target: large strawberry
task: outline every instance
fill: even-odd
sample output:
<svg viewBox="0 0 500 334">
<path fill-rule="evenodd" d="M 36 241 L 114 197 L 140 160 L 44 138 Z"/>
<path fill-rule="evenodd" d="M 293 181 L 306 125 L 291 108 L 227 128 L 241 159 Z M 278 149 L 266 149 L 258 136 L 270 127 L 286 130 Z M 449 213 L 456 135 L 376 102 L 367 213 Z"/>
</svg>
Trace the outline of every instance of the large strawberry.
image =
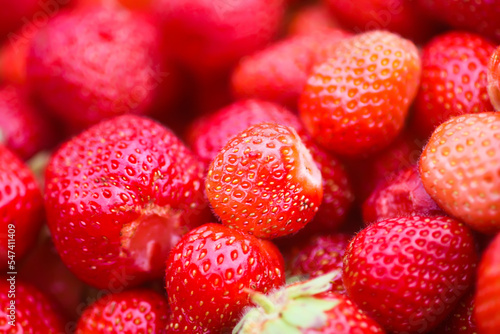
<svg viewBox="0 0 500 334">
<path fill-rule="evenodd" d="M 344 257 L 344 270 L 343 281 L 349 297 L 360 307 L 389 331 L 397 333 L 412 332 L 418 333 L 428 331 L 437 326 L 452 310 L 460 298 L 472 284 L 475 270 L 477 257 L 472 234 L 465 225 L 451 218 L 443 217 L 425 217 L 416 216 L 405 218 L 395 218 L 379 221 L 362 230 L 349 244 Z"/>
<path fill-rule="evenodd" d="M 443 210 L 465 222 L 475 229 L 485 232 L 494 232 L 500 230 L 500 119 L 500 113 L 487 112 L 476 114 L 468 114 L 450 119 L 435 130 L 424 150 L 420 159 L 420 171 L 424 188 Z"/>
<path fill-rule="evenodd" d="M 128 115 L 108 120 L 92 127 L 63 145 L 52 157 L 46 172 L 45 200 L 49 225 L 54 241 L 63 261 L 79 278 L 92 285 L 103 288 L 119 285 L 127 287 L 148 279 L 162 276 L 164 262 L 171 247 L 177 243 L 183 233 L 205 221 L 204 215 L 206 206 L 203 196 L 203 169 L 192 153 L 170 131 L 159 124 L 146 118 Z"/>
<path fill-rule="evenodd" d="M 480 36 L 471 33 L 461 32 L 451 32 L 436 37 L 422 49 L 422 72 L 421 85 L 416 99 L 415 110 L 415 118 L 412 125 L 422 137 L 427 138 L 437 126 L 452 117 L 467 113 L 475 113 L 493 110 L 487 92 L 487 69 L 489 58 L 494 49 L 494 44 Z"/>
<path fill-rule="evenodd" d="M 254 290 L 266 293 L 284 284 L 284 265 L 282 256 L 277 249 L 271 242 L 259 239 L 235 229 L 230 229 L 222 225 L 213 223 L 201 226 L 191 231 L 185 235 L 172 251 L 167 261 L 166 278 L 166 287 L 172 312 L 172 317 L 169 326 L 169 332 L 187 333 L 218 333 L 222 330 L 234 327 L 243 308 L 250 304 L 248 289 Z"/>
<path fill-rule="evenodd" d="M 500 45 L 494 52 L 491 56 L 488 65 L 488 73 L 487 77 L 488 81 L 488 91 L 491 102 L 495 109 L 495 110 L 500 111 Z"/>
<path fill-rule="evenodd" d="M 375 31 L 362 34 L 339 42 L 330 59 L 315 68 L 310 77 L 300 99 L 299 108 L 302 120 L 316 141 L 325 147 L 337 153 L 352 156 L 366 155 L 380 150 L 391 142 L 403 128 L 410 104 L 415 96 L 419 84 L 420 68 L 420 60 L 415 44 L 392 33 L 381 31 Z"/>
<path fill-rule="evenodd" d="M 220 152 L 210 166 L 206 182 L 206 193 L 213 210 L 224 224 L 230 227 L 241 229 L 258 237 L 273 238 L 290 234 L 300 230 L 313 218 L 321 203 L 323 194 L 321 173 L 310 153 L 295 130 L 292 128 L 274 123 L 262 123 L 250 127 L 232 138 Z"/>
</svg>

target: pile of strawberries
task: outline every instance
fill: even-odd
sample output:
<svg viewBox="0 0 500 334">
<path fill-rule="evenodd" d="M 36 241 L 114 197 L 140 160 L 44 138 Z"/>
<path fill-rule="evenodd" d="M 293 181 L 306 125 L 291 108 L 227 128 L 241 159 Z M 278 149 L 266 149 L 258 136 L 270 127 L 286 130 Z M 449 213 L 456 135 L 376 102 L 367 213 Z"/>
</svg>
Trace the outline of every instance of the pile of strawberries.
<svg viewBox="0 0 500 334">
<path fill-rule="evenodd" d="M 80 334 L 101 333 L 275 334 L 366 333 L 500 333 L 500 112 L 500 63 L 500 2 L 447 0 L 243 0 L 0 0 L 0 323 L 0 333 Z"/>
</svg>

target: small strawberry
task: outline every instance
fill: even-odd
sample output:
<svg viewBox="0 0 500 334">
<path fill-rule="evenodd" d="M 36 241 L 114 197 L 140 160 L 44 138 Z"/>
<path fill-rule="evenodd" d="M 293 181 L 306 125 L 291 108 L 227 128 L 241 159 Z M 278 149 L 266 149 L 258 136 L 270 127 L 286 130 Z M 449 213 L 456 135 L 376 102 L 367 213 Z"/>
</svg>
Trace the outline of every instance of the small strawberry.
<svg viewBox="0 0 500 334">
<path fill-rule="evenodd" d="M 328 11 L 324 4 L 316 4 L 308 5 L 297 10 L 291 18 L 287 28 L 288 35 L 311 35 L 323 32 L 327 32 L 332 29 L 340 28 L 339 24 L 333 16 Z"/>
<path fill-rule="evenodd" d="M 49 298 L 32 286 L 18 279 L 7 276 L 0 278 L 0 332 L 7 334 L 32 333 L 35 334 L 58 334 L 65 333 L 65 328 L 63 319 Z"/>
<path fill-rule="evenodd" d="M 148 333 L 165 334 L 170 312 L 166 297 L 154 291 L 142 289 L 136 289 L 106 296 L 89 306 L 83 313 L 77 324 L 76 334 L 125 334 Z"/>
<path fill-rule="evenodd" d="M 322 200 L 323 194 L 321 173 L 309 151 L 293 128 L 273 123 L 261 123 L 245 130 L 230 140 L 211 164 L 206 181 L 206 194 L 213 210 L 224 224 L 232 228 L 238 228 L 259 237 L 274 238 L 294 233 L 302 228 L 314 217 Z"/>
<path fill-rule="evenodd" d="M 234 229 L 230 229 L 220 224 L 206 224 L 195 229 L 186 234 L 171 252 L 167 261 L 166 278 L 166 287 L 172 312 L 169 332 L 190 333 L 216 333 L 234 327 L 243 308 L 251 303 L 247 290 L 251 289 L 265 293 L 284 284 L 284 265 L 282 256 L 273 244 Z"/>
<path fill-rule="evenodd" d="M 161 277 L 165 260 L 170 250 L 188 230 L 206 221 L 206 205 L 202 188 L 203 169 L 194 156 L 170 131 L 159 124 L 144 117 L 127 115 L 111 119 L 95 125 L 63 145 L 52 157 L 46 171 L 45 201 L 49 226 L 56 247 L 64 263 L 81 279 L 87 283 L 100 288 L 118 285 L 132 286 L 146 280 Z"/>
<path fill-rule="evenodd" d="M 468 224 L 473 228 L 483 232 L 494 232 L 500 230 L 500 113 L 488 112 L 476 114 L 468 114 L 453 118 L 442 124 L 436 129 L 426 146 L 420 159 L 420 172 L 425 189 L 444 211 Z"/>
<path fill-rule="evenodd" d="M 252 293 L 252 301 L 258 306 L 247 309 L 247 312 L 233 331 L 234 334 L 258 334 L 262 333 L 269 334 L 279 333 L 286 334 L 327 334 L 331 333 L 342 334 L 356 333 L 361 334 L 369 334 L 384 333 L 383 329 L 353 304 L 349 299 L 344 296 L 331 292 L 331 282 L 339 272 L 335 272 L 321 276 L 305 282 L 295 284 L 283 289 L 274 292 L 267 296 L 256 292 Z"/>
<path fill-rule="evenodd" d="M 488 73 L 487 77 L 488 81 L 488 92 L 490 100 L 496 111 L 500 111 L 500 45 L 494 52 L 491 56 L 488 65 Z"/>
<path fill-rule="evenodd" d="M 394 140 L 403 127 L 409 108 L 418 88 L 420 72 L 420 61 L 417 49 L 413 43 L 389 32 L 375 31 L 358 35 L 340 42 L 328 60 L 315 68 L 310 77 L 300 99 L 299 106 L 301 118 L 315 140 L 328 149 L 343 155 L 358 156 L 369 154 L 380 150 Z"/>
<path fill-rule="evenodd" d="M 381 219 L 394 218 L 404 216 L 415 216 L 413 215 L 425 216 L 444 215 L 444 213 L 432 199 L 426 191 L 421 181 L 418 171 L 418 167 L 415 165 L 396 172 L 394 178 L 388 182 L 381 183 L 363 204 L 363 218 L 365 223 L 370 223 Z"/>
<path fill-rule="evenodd" d="M 437 126 L 452 117 L 467 113 L 475 113 L 493 110 L 487 92 L 487 67 L 490 56 L 494 49 L 494 44 L 480 36 L 464 32 L 450 32 L 436 37 L 423 48 L 422 55 L 422 70 L 421 85 L 416 100 L 413 127 L 422 137 L 427 138 Z"/>
<path fill-rule="evenodd" d="M 473 314 L 475 308 L 474 295 L 473 291 L 470 291 L 461 299 L 456 307 L 446 320 L 432 333 L 437 334 L 478 334 L 478 331 L 475 319 Z"/>
<path fill-rule="evenodd" d="M 500 233 L 494 239 L 483 254 L 477 274 L 477 284 L 475 298 L 475 307 L 474 314 L 478 330 L 482 334 L 497 334 L 500 330 L 500 313 L 498 312 L 500 305 L 500 270 L 499 266 L 500 260 Z"/>
<path fill-rule="evenodd" d="M 349 297 L 370 316 L 381 324 L 387 330 L 395 333 L 408 332 L 426 332 L 437 326 L 452 310 L 460 298 L 472 284 L 476 263 L 476 251 L 472 234 L 465 225 L 451 218 L 443 217 L 423 217 L 416 216 L 405 218 L 395 218 L 379 221 L 362 230 L 349 244 L 344 257 L 344 270 L 343 281 Z"/>
</svg>

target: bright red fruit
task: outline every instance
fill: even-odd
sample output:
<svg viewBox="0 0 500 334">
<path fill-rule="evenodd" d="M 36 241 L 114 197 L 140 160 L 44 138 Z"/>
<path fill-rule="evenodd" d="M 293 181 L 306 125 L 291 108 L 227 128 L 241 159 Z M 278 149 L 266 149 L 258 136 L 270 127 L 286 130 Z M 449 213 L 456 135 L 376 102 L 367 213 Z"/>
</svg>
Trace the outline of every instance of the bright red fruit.
<svg viewBox="0 0 500 334">
<path fill-rule="evenodd" d="M 206 224 L 195 229 L 186 234 L 171 252 L 167 261 L 166 280 L 166 287 L 172 312 L 172 319 L 169 326 L 169 332 L 190 333 L 217 333 L 234 327 L 244 307 L 250 304 L 248 289 L 265 293 L 284 284 L 284 265 L 282 256 L 277 249 L 271 242 L 259 239 L 235 229 L 231 229 L 219 224 Z"/>
<path fill-rule="evenodd" d="M 153 291 L 142 289 L 136 289 L 129 291 L 118 293 L 103 297 L 84 311 L 79 320 L 77 325 L 76 334 L 125 334 L 148 333 L 165 334 L 170 312 L 166 297 Z"/>
<path fill-rule="evenodd" d="M 331 58 L 315 68 L 310 76 L 300 99 L 299 106 L 301 118 L 314 139 L 326 148 L 340 154 L 352 156 L 366 155 L 380 150 L 391 142 L 403 128 L 409 107 L 417 91 L 420 74 L 420 61 L 417 49 L 413 43 L 389 32 L 375 31 L 358 35 L 338 43 L 336 49 L 330 54 Z"/>
<path fill-rule="evenodd" d="M 500 45 L 494 52 L 491 56 L 488 65 L 488 73 L 487 77 L 488 81 L 488 91 L 490 100 L 496 111 L 500 111 Z"/>
<path fill-rule="evenodd" d="M 0 144 L 0 225 L 1 229 L 0 238 L 0 268 L 6 268 L 8 264 L 12 259 L 7 257 L 14 252 L 15 262 L 20 261 L 21 259 L 34 244 L 43 221 L 43 200 L 37 183 L 33 174 L 23 162 L 9 150 Z"/>
<path fill-rule="evenodd" d="M 470 291 L 462 298 L 456 307 L 446 320 L 432 333 L 439 334 L 477 334 L 478 331 L 474 315 L 475 304 L 473 291 Z"/>
<path fill-rule="evenodd" d="M 416 216 L 382 220 L 371 225 L 363 230 L 350 242 L 344 257 L 344 270 L 343 281 L 349 297 L 370 316 L 390 332 L 422 332 L 429 331 L 438 325 L 453 309 L 459 299 L 473 283 L 477 257 L 472 234 L 465 225 L 451 218 L 445 217 L 423 217 Z"/>
<path fill-rule="evenodd" d="M 365 223 L 370 223 L 381 219 L 394 218 L 404 216 L 415 216 L 413 215 L 426 216 L 445 215 L 444 213 L 425 190 L 420 178 L 418 167 L 415 165 L 396 172 L 392 180 L 380 184 L 363 204 L 363 218 Z"/>
<path fill-rule="evenodd" d="M 146 280 L 162 276 L 164 262 L 170 250 L 188 230 L 203 223 L 206 218 L 206 204 L 203 194 L 203 169 L 192 153 L 170 131 L 159 124 L 146 118 L 128 115 L 101 122 L 64 144 L 53 156 L 47 168 L 46 176 L 45 199 L 48 221 L 54 241 L 64 263 L 83 281 L 100 288 L 128 287 Z"/>
<path fill-rule="evenodd" d="M 452 117 L 468 113 L 475 113 L 493 110 L 487 92 L 487 67 L 490 56 L 494 50 L 494 44 L 480 36 L 464 32 L 451 32 L 436 37 L 422 49 L 422 70 L 421 85 L 416 99 L 414 120 L 412 126 L 422 137 L 427 138 L 437 126 Z"/>
<path fill-rule="evenodd" d="M 474 314 L 478 330 L 483 334 L 497 334 L 500 330 L 500 313 L 498 312 L 500 305 L 500 235 L 497 235 L 493 241 L 488 247 L 482 257 L 477 274 L 477 284 L 475 298 L 475 307 Z"/>
<path fill-rule="evenodd" d="M 237 228 L 261 238 L 274 238 L 294 233 L 302 228 L 313 218 L 321 203 L 323 194 L 321 173 L 310 153 L 295 130 L 292 128 L 274 123 L 261 123 L 245 130 L 230 140 L 211 164 L 206 181 L 206 194 L 213 210 L 224 224 L 232 228 Z"/>
<path fill-rule="evenodd" d="M 43 294 L 35 288 L 18 279 L 12 282 L 6 279 L 10 277 L 1 277 L 0 282 L 0 332 L 7 334 L 29 333 L 38 334 L 58 334 L 65 333 L 65 328 L 63 319 L 57 311 L 52 302 Z M 10 311 L 11 301 L 15 301 L 14 311 Z M 9 323 L 12 319 L 10 314 L 14 314 L 14 327 Z M 9 292 L 13 288 L 15 297 L 10 297 Z"/>
<path fill-rule="evenodd" d="M 36 95 L 56 114 L 73 127 L 84 128 L 107 118 L 129 113 L 138 114 L 150 113 L 161 86 L 163 95 L 171 94 L 168 89 L 163 90 L 163 86 L 173 87 L 173 72 L 168 65 L 162 66 L 160 62 L 160 38 L 157 29 L 143 16 L 113 7 L 93 7 L 64 12 L 53 19 L 34 36 L 28 59 L 28 81 L 33 88 Z"/>
<path fill-rule="evenodd" d="M 483 232 L 491 233 L 500 230 L 500 113 L 488 112 L 487 113 L 469 114 L 453 118 L 442 124 L 434 131 L 421 156 L 419 166 L 423 184 L 426 190 L 444 211 L 468 224 L 473 228 Z"/>
</svg>

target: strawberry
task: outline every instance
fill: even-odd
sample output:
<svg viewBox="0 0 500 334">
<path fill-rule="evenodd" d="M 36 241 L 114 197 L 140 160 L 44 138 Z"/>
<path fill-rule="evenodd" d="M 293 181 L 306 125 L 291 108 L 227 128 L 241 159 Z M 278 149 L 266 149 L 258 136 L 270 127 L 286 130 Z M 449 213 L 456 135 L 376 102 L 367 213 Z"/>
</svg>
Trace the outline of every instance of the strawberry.
<svg viewBox="0 0 500 334">
<path fill-rule="evenodd" d="M 169 325 L 169 332 L 190 333 L 218 333 L 225 329 L 230 329 L 235 325 L 243 308 L 250 304 L 247 288 L 265 293 L 284 284 L 284 265 L 282 256 L 273 244 L 234 229 L 230 229 L 222 225 L 210 223 L 199 227 L 186 234 L 171 252 L 167 261 L 166 278 L 166 287 L 172 312 L 171 321 Z"/>
<path fill-rule="evenodd" d="M 206 194 L 214 212 L 224 224 L 232 228 L 237 228 L 261 238 L 274 238 L 294 233 L 302 228 L 314 217 L 322 200 L 323 194 L 321 173 L 309 151 L 304 145 L 296 131 L 292 128 L 274 123 L 260 123 L 243 131 L 229 141 L 211 164 L 206 181 Z"/>
<path fill-rule="evenodd" d="M 18 261 L 26 254 L 30 247 L 34 244 L 42 223 L 43 209 L 43 200 L 37 183 L 33 174 L 23 162 L 9 150 L 0 144 L 0 224 L 2 231 L 0 234 L 0 268 L 7 268 L 14 272 Z"/>
<path fill-rule="evenodd" d="M 445 217 L 426 217 L 414 216 L 387 219 L 376 222 L 361 231 L 350 243 L 344 256 L 343 281 L 349 297 L 370 316 L 387 330 L 395 333 L 406 332 L 413 332 L 417 333 L 429 331 L 438 325 L 452 310 L 460 298 L 472 284 L 476 263 L 476 251 L 472 234 L 465 225 L 451 218 Z"/>
<path fill-rule="evenodd" d="M 63 319 L 57 311 L 54 305 L 50 299 L 31 285 L 25 283 L 14 276 L 14 280 L 8 280 L 12 277 L 2 277 L 0 280 L 0 332 L 7 334 L 27 333 L 42 334 L 56 334 L 65 333 L 65 329 Z M 11 304 L 14 300 L 15 304 Z"/>
<path fill-rule="evenodd" d="M 488 92 L 491 102 L 495 109 L 495 110 L 500 111 L 500 45 L 494 52 L 491 56 L 488 65 L 488 73 L 487 77 L 488 81 Z"/>
<path fill-rule="evenodd" d="M 113 334 L 155 333 L 160 334 L 165 333 L 170 311 L 166 297 L 151 290 L 139 289 L 118 293 L 103 297 L 84 311 L 79 320 L 77 325 L 76 334 Z"/>
<path fill-rule="evenodd" d="M 339 42 L 330 59 L 315 68 L 308 80 L 299 102 L 300 115 L 305 125 L 316 141 L 328 149 L 340 154 L 352 156 L 366 155 L 380 150 L 394 140 L 403 127 L 409 106 L 416 93 L 419 82 L 420 70 L 420 60 L 415 45 L 409 41 L 389 32 L 375 31 L 358 35 L 349 39 Z"/>
<path fill-rule="evenodd" d="M 161 277 L 165 260 L 171 247 L 177 243 L 186 231 L 206 221 L 206 206 L 202 190 L 203 169 L 194 156 L 170 131 L 159 124 L 144 117 L 126 115 L 99 123 L 66 143 L 52 156 L 46 172 L 45 201 L 49 226 L 56 247 L 64 263 L 81 279 L 88 284 L 101 288 L 119 285 L 128 287 L 149 279 Z"/>
<path fill-rule="evenodd" d="M 20 0 L 16 1 L 4 0 L 0 0 L 0 7 L 3 11 L 0 11 L 0 41 L 6 38 L 9 42 L 14 38 L 13 31 L 28 21 L 28 19 L 33 17 L 40 9 L 38 0 Z"/>
<path fill-rule="evenodd" d="M 468 224 L 473 228 L 485 232 L 494 232 L 500 230 L 500 176 L 499 161 L 500 153 L 498 149 L 500 145 L 500 114 L 491 112 L 486 113 L 468 114 L 453 118 L 440 125 L 434 132 L 424 150 L 420 159 L 420 172 L 425 189 L 444 211 Z"/>
<path fill-rule="evenodd" d="M 51 148 L 56 140 L 55 132 L 51 123 L 45 116 L 41 115 L 37 109 L 29 102 L 27 94 L 19 87 L 9 86 L 0 87 L 0 141 L 23 159 L 26 160 L 42 150 Z"/>
<path fill-rule="evenodd" d="M 63 12 L 37 32 L 32 41 L 28 59 L 27 71 L 28 81 L 37 96 L 56 114 L 71 126 L 81 129 L 107 118 L 127 113 L 142 114 L 150 113 L 159 92 L 164 86 L 173 87 L 173 77 L 168 65 L 160 66 L 160 38 L 156 28 L 143 16 L 113 7 L 93 6 L 89 8 Z"/>
<path fill-rule="evenodd" d="M 422 72 L 421 85 L 416 99 L 414 120 L 412 125 L 422 137 L 427 138 L 437 126 L 452 117 L 467 113 L 475 113 L 493 110 L 487 94 L 487 68 L 489 58 L 494 49 L 494 44 L 480 36 L 464 32 L 450 32 L 436 37 L 422 49 Z"/>
<path fill-rule="evenodd" d="M 499 332 L 500 328 L 500 318 L 498 310 L 500 306 L 499 302 L 500 298 L 500 272 L 499 268 L 500 258 L 500 235 L 497 235 L 483 254 L 479 267 L 477 275 L 477 285 L 475 297 L 475 306 L 474 314 L 478 330 L 482 334 L 494 334 Z"/>
<path fill-rule="evenodd" d="M 234 94 L 237 98 L 258 98 L 271 101 L 285 105 L 296 110 L 298 99 L 307 81 L 309 75 L 315 64 L 328 59 L 332 48 L 341 40 L 351 35 L 341 29 L 333 29 L 326 32 L 302 36 L 292 37 L 276 43 L 242 60 L 232 74 L 232 87 Z"/>
<path fill-rule="evenodd" d="M 418 167 L 415 165 L 408 168 L 402 169 L 396 173 L 393 179 L 388 182 L 381 183 L 363 204 L 363 218 L 366 224 L 382 219 L 393 218 L 404 216 L 412 216 L 416 215 L 423 216 L 445 215 L 444 213 L 426 192 L 420 178 L 418 171 Z"/>
<path fill-rule="evenodd" d="M 339 24 L 333 16 L 328 11 L 324 4 L 314 4 L 303 7 L 296 11 L 291 18 L 288 24 L 287 31 L 289 35 L 311 35 L 323 32 L 327 32 L 331 29 L 340 28 Z"/>
<path fill-rule="evenodd" d="M 462 298 L 456 307 L 450 315 L 433 333 L 438 334 L 478 334 L 476 322 L 473 313 L 475 308 L 474 295 L 473 291 L 470 291 Z"/>
<path fill-rule="evenodd" d="M 384 331 L 378 324 L 368 317 L 346 297 L 335 293 L 331 293 L 331 281 L 339 273 L 330 273 L 305 282 L 299 283 L 277 291 L 267 296 L 257 292 L 252 293 L 252 300 L 258 307 L 250 308 L 233 331 L 236 334 L 255 334 L 264 333 L 325 334 L 329 333 L 344 334 L 352 333 L 369 334 L 384 333 Z"/>
</svg>

